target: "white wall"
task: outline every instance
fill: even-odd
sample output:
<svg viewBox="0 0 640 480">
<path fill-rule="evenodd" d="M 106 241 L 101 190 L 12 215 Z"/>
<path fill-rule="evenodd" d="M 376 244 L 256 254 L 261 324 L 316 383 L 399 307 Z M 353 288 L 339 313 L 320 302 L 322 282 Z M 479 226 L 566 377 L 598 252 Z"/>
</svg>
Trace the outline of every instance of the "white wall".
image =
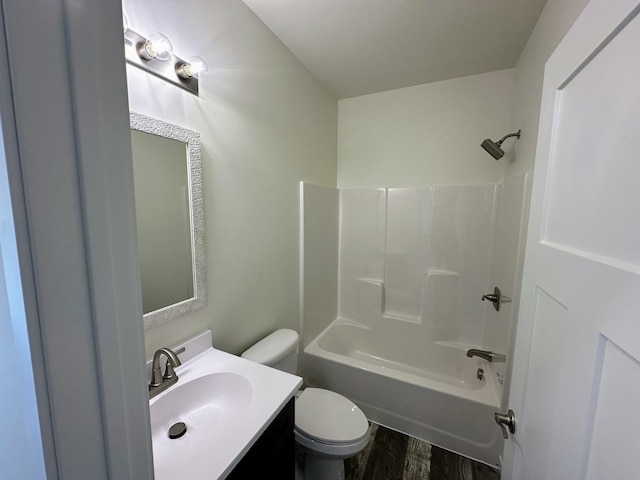
<svg viewBox="0 0 640 480">
<path fill-rule="evenodd" d="M 3 431 L 0 435 L 0 462 L 3 476 L 7 478 L 29 478 L 33 479 L 46 478 L 43 449 L 33 372 L 22 287 L 11 200 L 9 193 L 9 183 L 2 135 L 0 132 L 0 332 L 0 351 L 4 352 L 3 372 L 0 376 L 0 410 L 3 416 Z"/>
<path fill-rule="evenodd" d="M 513 79 L 513 69 L 488 73 L 399 89 L 339 101 L 338 148 L 338 184 L 339 188 L 381 186 L 393 187 L 456 184 L 498 183 L 504 179 L 505 160 L 497 162 L 479 146 L 484 138 L 498 139 L 506 134 L 509 127 Z M 504 148 L 512 147 L 508 140 Z"/>
<path fill-rule="evenodd" d="M 536 147 L 544 69 L 547 60 L 588 2 L 588 0 L 548 0 L 546 5 L 520 57 L 515 69 L 513 95 L 513 108 L 511 118 L 510 128 L 516 130 L 521 128 L 523 132 L 521 139 L 514 145 L 515 155 L 509 159 L 507 168 L 506 175 L 516 175 L 533 169 Z"/>
<path fill-rule="evenodd" d="M 219 0 L 215 2 L 156 0 L 150 10 L 148 2 L 125 0 L 123 7 L 131 28 L 144 35 L 161 31 L 172 39 L 177 56 L 201 55 L 209 64 L 211 73 L 201 82 L 199 99 L 134 67 L 127 66 L 130 109 L 201 133 L 207 258 L 208 303 L 206 307 L 181 319 L 145 331 L 147 356 L 159 347 L 174 344 L 206 328 L 213 330 L 214 345 L 236 354 L 272 330 L 283 327 L 298 328 L 299 300 L 299 180 L 330 186 L 336 184 L 337 103 L 273 34 L 241 1 Z"/>
</svg>

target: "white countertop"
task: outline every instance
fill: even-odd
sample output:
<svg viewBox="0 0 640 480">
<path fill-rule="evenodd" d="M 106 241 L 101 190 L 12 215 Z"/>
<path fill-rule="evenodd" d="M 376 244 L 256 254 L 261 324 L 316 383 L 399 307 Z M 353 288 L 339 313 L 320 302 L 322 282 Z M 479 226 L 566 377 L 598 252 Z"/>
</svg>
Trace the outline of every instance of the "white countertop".
<svg viewBox="0 0 640 480">
<path fill-rule="evenodd" d="M 156 480 L 173 480 L 177 479 L 192 480 L 224 478 L 228 475 L 265 430 L 287 402 L 291 399 L 302 384 L 302 378 L 208 347 L 202 354 L 188 348 L 184 355 L 183 364 L 175 369 L 180 381 L 150 401 L 151 406 L 176 388 L 196 378 L 214 373 L 231 372 L 244 376 L 251 385 L 251 398 L 245 411 L 234 420 L 232 429 L 224 434 L 224 441 L 216 442 L 212 449 L 205 454 L 187 455 L 191 458 L 180 459 L 179 448 L 175 451 L 158 448 L 154 445 L 154 468 Z"/>
</svg>

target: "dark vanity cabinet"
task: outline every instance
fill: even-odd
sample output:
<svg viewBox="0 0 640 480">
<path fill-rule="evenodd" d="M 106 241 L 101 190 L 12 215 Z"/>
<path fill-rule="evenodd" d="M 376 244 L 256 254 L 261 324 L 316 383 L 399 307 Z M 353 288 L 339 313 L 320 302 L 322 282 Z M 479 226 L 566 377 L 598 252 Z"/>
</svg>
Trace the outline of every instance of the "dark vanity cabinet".
<svg viewBox="0 0 640 480">
<path fill-rule="evenodd" d="M 242 480 L 263 478 L 268 479 L 293 479 L 295 475 L 294 398 L 292 398 L 283 408 L 274 420 L 237 465 L 227 478 L 234 480 Z"/>
</svg>

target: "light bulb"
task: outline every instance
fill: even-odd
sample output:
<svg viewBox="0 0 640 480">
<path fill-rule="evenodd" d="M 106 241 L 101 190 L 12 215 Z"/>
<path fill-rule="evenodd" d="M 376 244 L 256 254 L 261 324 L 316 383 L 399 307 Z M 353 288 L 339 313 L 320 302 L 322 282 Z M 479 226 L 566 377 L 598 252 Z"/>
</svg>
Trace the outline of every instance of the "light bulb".
<svg viewBox="0 0 640 480">
<path fill-rule="evenodd" d="M 155 33 L 149 37 L 145 44 L 140 48 L 139 53 L 141 57 L 147 60 L 167 60 L 171 58 L 173 49 L 171 43 L 167 37 L 160 33 Z"/>
<path fill-rule="evenodd" d="M 200 79 L 205 76 L 208 72 L 208 66 L 205 60 L 198 56 L 193 56 L 188 59 L 187 63 L 190 65 L 191 75 L 196 78 Z"/>
<path fill-rule="evenodd" d="M 195 78 L 200 79 L 205 76 L 208 72 L 208 66 L 205 60 L 198 56 L 191 56 L 187 61 L 179 67 L 177 72 L 179 76 L 186 79 L 191 78 Z"/>
</svg>

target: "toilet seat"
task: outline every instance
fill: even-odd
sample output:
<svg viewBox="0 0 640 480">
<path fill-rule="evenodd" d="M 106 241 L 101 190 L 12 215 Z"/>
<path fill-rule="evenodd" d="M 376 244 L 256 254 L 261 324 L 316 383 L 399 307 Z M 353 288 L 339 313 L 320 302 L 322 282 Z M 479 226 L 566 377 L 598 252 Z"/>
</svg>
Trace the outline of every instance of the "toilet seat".
<svg viewBox="0 0 640 480">
<path fill-rule="evenodd" d="M 295 430 L 298 435 L 314 442 L 329 445 L 335 445 L 354 446 L 368 440 L 368 422 L 365 415 L 359 407 L 343 396 L 331 391 L 317 388 L 306 388 L 296 400 L 295 409 Z"/>
</svg>

